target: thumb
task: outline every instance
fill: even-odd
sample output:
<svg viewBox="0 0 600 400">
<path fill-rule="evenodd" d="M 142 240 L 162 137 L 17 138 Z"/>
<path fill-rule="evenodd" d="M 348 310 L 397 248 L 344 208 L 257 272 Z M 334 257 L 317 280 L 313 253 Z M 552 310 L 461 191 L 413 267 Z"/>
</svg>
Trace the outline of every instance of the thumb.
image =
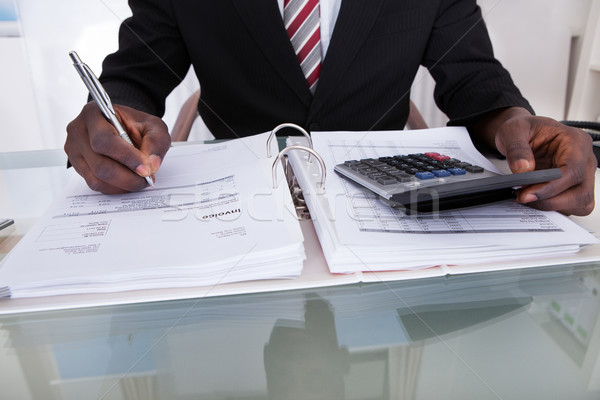
<svg viewBox="0 0 600 400">
<path fill-rule="evenodd" d="M 524 135 L 515 134 L 517 135 L 500 135 L 496 136 L 497 148 L 500 152 L 506 156 L 510 168 L 513 173 L 527 172 L 535 170 L 535 160 L 534 155 L 528 140 Z"/>
</svg>

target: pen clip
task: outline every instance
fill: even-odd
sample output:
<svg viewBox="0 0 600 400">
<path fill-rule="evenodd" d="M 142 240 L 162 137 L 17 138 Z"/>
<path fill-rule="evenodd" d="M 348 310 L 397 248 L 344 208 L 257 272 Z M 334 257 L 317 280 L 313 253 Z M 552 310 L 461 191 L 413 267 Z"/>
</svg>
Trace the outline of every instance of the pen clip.
<svg viewBox="0 0 600 400">
<path fill-rule="evenodd" d="M 95 100 L 105 117 L 110 120 L 117 116 L 110 98 L 89 66 L 83 62 L 75 51 L 72 51 L 68 53 L 73 62 L 74 66 L 88 90 L 93 99 Z"/>
<path fill-rule="evenodd" d="M 90 83 L 93 87 L 106 111 L 115 116 L 116 114 L 111 100 L 107 93 L 101 85 L 98 79 L 86 63 L 82 63 L 81 65 L 86 74 L 89 78 Z M 109 118 L 109 115 L 104 114 Z"/>
</svg>

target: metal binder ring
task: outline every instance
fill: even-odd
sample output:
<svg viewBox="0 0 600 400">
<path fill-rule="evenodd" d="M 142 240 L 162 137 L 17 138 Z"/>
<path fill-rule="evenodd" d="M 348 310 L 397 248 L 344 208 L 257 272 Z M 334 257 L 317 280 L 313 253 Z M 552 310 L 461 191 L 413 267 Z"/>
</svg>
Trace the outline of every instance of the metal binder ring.
<svg viewBox="0 0 600 400">
<path fill-rule="evenodd" d="M 273 188 L 276 189 L 277 187 L 277 176 L 276 167 L 278 163 L 281 159 L 288 151 L 295 150 L 302 150 L 308 152 L 310 157 L 311 154 L 316 158 L 319 163 L 321 171 L 320 189 L 323 190 L 326 178 L 326 173 L 325 164 L 323 160 L 319 154 L 314 150 L 306 146 L 300 145 L 290 145 L 279 152 L 273 164 L 272 168 Z"/>
<path fill-rule="evenodd" d="M 301 127 L 295 124 L 291 123 L 284 123 L 279 125 L 272 130 L 270 135 L 267 141 L 267 158 L 271 158 L 271 143 L 273 138 L 280 129 L 287 128 L 291 128 L 295 129 L 299 131 L 307 138 L 308 142 L 308 147 L 312 149 L 313 145 L 312 140 L 308 132 Z M 311 162 L 310 155 L 309 156 L 308 162 Z"/>
</svg>

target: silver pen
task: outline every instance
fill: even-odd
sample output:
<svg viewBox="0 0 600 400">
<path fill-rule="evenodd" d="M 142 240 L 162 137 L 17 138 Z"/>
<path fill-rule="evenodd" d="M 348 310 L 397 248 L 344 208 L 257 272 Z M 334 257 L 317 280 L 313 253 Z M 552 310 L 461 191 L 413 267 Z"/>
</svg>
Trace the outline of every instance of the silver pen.
<svg viewBox="0 0 600 400">
<path fill-rule="evenodd" d="M 116 129 L 120 137 L 133 146 L 133 143 L 118 119 L 111 100 L 99 81 L 87 64 L 83 63 L 75 51 L 70 51 L 69 55 L 73 62 L 73 64 L 87 88 L 91 96 L 97 104 L 105 117 Z M 154 185 L 152 178 L 149 176 L 145 178 L 148 184 L 153 187 Z"/>
</svg>

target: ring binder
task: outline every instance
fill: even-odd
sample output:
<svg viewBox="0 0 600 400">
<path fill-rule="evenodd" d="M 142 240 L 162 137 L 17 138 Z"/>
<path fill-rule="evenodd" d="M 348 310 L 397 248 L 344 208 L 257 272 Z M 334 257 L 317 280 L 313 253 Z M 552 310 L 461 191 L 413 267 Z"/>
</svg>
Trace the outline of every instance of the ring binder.
<svg viewBox="0 0 600 400">
<path fill-rule="evenodd" d="M 284 128 L 291 128 L 295 129 L 299 131 L 307 138 L 308 142 L 308 147 L 312 149 L 313 145 L 312 140 L 308 132 L 301 127 L 295 124 L 291 123 L 283 123 L 274 128 L 269 136 L 267 140 L 267 158 L 271 158 L 271 143 L 274 137 L 278 131 Z M 311 162 L 310 155 L 307 162 Z"/>
<path fill-rule="evenodd" d="M 299 220 L 307 220 L 311 219 L 310 213 L 305 202 L 302 191 L 292 170 L 289 166 L 289 162 L 286 155 L 282 161 L 286 181 L 289 188 L 296 211 L 297 216 Z M 307 149 L 313 147 L 312 140 L 308 132 L 298 125 L 291 123 L 284 123 L 275 127 L 271 132 L 267 140 L 267 158 L 271 158 L 271 143 L 273 139 L 280 130 L 286 128 L 296 129 L 304 135 L 308 144 Z M 311 154 L 310 150 L 307 162 L 312 163 Z M 273 172 L 274 180 L 274 187 L 277 187 L 275 172 Z M 321 161 L 321 171 L 325 171 L 324 165 Z M 275 161 L 273 168 L 275 168 L 277 161 Z"/>
<path fill-rule="evenodd" d="M 287 147 L 280 151 L 275 160 L 272 167 L 273 188 L 277 188 L 277 177 L 276 168 L 277 164 L 280 160 L 288 151 L 295 150 L 302 150 L 307 152 L 311 154 L 316 158 L 319 163 L 321 171 L 321 180 L 319 184 L 321 190 L 324 190 L 324 188 L 326 177 L 326 170 L 324 161 L 321 157 L 316 151 L 309 147 L 301 145 L 292 145 Z"/>
<path fill-rule="evenodd" d="M 509 202 L 465 215 L 448 213 L 442 216 L 407 216 L 380 203 L 379 199 L 330 173 L 338 161 L 356 156 L 379 157 L 398 149 L 431 149 L 432 145 L 453 149 L 473 161 L 490 163 L 473 147 L 466 128 L 451 127 L 417 132 L 370 132 L 370 139 L 365 141 L 365 132 L 312 132 L 314 149 L 306 147 L 307 140 L 299 135 L 288 138 L 287 145 L 276 157 L 266 158 L 263 148 L 271 132 L 221 143 L 178 146 L 172 148 L 159 173 L 164 174 L 157 188 L 137 194 L 103 196 L 87 200 L 84 211 L 78 201 L 84 197 L 92 197 L 84 181 L 75 175 L 57 202 L 38 221 L 2 261 L 0 272 L 0 314 L 191 298 L 284 290 L 380 281 L 414 279 L 568 264 L 581 265 L 599 262 L 599 240 L 561 214 L 537 211 Z M 124 243 L 120 238 L 150 231 L 157 232 L 150 239 L 163 244 L 166 239 L 173 250 L 165 254 L 161 246 L 135 242 Z M 152 202 L 152 208 L 130 207 L 132 215 L 123 210 L 122 201 L 148 205 L 148 196 L 162 196 L 159 190 L 172 197 L 172 202 Z M 281 182 L 280 161 L 289 165 L 291 200 Z M 97 246 L 126 249 L 108 263 Z M 209 209 L 213 215 L 235 213 L 235 218 L 215 218 L 198 225 Z M 73 228 L 67 237 L 58 240 L 55 234 L 64 227 Z M 158 212 L 165 213 L 173 209 L 179 219 L 163 214 L 167 218 L 156 218 Z M 319 161 L 319 167 L 306 161 L 313 154 Z M 268 167 L 272 167 L 274 191 L 268 178 Z M 207 244 L 196 250 L 199 234 Z M 190 162 L 198 166 L 196 175 L 188 169 Z M 595 229 L 595 220 L 587 218 L 585 222 Z M 189 193 L 200 201 L 189 202 Z M 24 299 L 45 296 L 43 301 Z M 327 179 L 327 192 L 321 193 Z M 585 246 L 585 252 L 572 255 Z M 289 212 L 293 207 L 299 218 Z"/>
</svg>

